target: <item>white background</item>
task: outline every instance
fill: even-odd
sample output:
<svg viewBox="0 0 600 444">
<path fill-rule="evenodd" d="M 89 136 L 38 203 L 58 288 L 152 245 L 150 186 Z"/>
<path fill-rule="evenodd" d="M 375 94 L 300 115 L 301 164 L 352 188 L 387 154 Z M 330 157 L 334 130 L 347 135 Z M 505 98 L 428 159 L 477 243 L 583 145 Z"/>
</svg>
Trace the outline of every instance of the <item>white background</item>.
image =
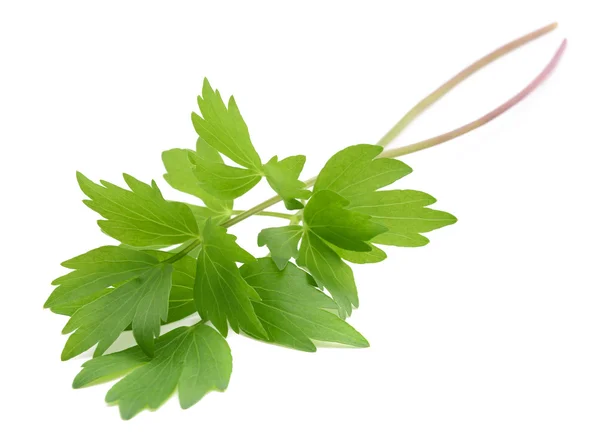
<svg viewBox="0 0 600 444">
<path fill-rule="evenodd" d="M 599 220 L 598 135 L 599 71 L 596 65 L 600 35 L 592 1 L 469 1 L 303 2 L 2 1 L 0 8 L 0 223 L 4 244 L 2 260 L 2 442 L 159 442 L 362 443 L 600 443 L 600 294 L 598 282 Z M 417 249 L 388 249 L 389 259 L 381 264 L 354 267 L 362 305 L 349 321 L 370 340 L 371 348 L 361 350 L 326 348 L 312 355 L 230 336 L 235 368 L 226 394 L 212 393 L 193 408 L 183 412 L 173 398 L 156 413 L 143 412 L 130 422 L 120 420 L 117 408 L 104 405 L 105 385 L 74 391 L 69 386 L 86 356 L 64 363 L 59 358 L 65 338 L 59 333 L 66 319 L 41 309 L 53 279 L 63 273 L 59 262 L 111 241 L 97 230 L 97 215 L 81 204 L 74 171 L 122 184 L 122 171 L 144 180 L 156 179 L 168 198 L 188 199 L 168 188 L 162 178 L 161 151 L 175 147 L 192 147 L 196 138 L 189 118 L 204 75 L 227 96 L 234 92 L 261 157 L 308 154 L 305 178 L 314 175 L 332 153 L 351 144 L 375 142 L 414 103 L 472 61 L 504 43 L 555 20 L 562 22 L 557 31 L 499 62 L 458 89 L 414 124 L 393 146 L 436 135 L 478 117 L 516 93 L 541 70 L 566 35 L 570 44 L 559 68 L 539 90 L 507 114 L 480 130 L 444 145 L 403 158 L 416 170 L 400 186 L 427 191 L 439 199 L 435 207 L 457 215 L 459 223 L 431 234 L 431 245 Z M 233 230 L 244 247 L 260 255 L 254 236 L 262 226 L 279 222 L 263 218 L 242 223 Z M 263 183 L 236 204 L 241 209 L 272 195 Z"/>
</svg>

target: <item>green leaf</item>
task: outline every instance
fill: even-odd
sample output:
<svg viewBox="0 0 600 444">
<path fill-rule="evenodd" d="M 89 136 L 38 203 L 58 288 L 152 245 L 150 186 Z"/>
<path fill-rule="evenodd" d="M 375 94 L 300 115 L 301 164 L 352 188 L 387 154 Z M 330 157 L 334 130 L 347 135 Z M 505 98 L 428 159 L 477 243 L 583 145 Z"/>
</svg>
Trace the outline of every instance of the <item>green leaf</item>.
<svg viewBox="0 0 600 444">
<path fill-rule="evenodd" d="M 198 237 L 199 231 L 194 217 L 188 206 L 182 203 L 166 201 L 154 181 L 149 185 L 139 181 L 131 176 L 125 174 L 124 178 L 131 191 L 116 186 L 103 180 L 99 186 L 88 179 L 81 173 L 77 173 L 77 179 L 82 190 L 91 200 L 83 200 L 86 205 L 106 219 L 97 222 L 105 233 L 125 244 L 140 247 L 162 247 L 182 243 L 190 239 Z"/>
<path fill-rule="evenodd" d="M 114 246 L 105 246 L 90 251 L 66 261 L 60 264 L 64 267 L 75 270 L 51 282 L 57 286 L 43 306 L 57 312 L 69 312 L 75 307 L 79 308 L 84 305 L 86 300 L 98 298 L 109 287 L 129 280 L 138 276 L 158 264 L 157 259 L 143 252 L 124 247 Z"/>
<path fill-rule="evenodd" d="M 333 191 L 351 201 L 356 196 L 373 191 L 393 183 L 412 172 L 411 168 L 403 162 L 393 159 L 375 159 L 384 149 L 378 146 L 362 144 L 348 147 L 333 155 L 321 171 L 317 179 L 313 190 L 315 193 L 324 190 Z"/>
<path fill-rule="evenodd" d="M 198 185 L 205 191 L 220 199 L 235 199 L 250 191 L 265 175 L 271 187 L 283 198 L 287 209 L 301 209 L 304 205 L 297 199 L 307 199 L 310 195 L 310 191 L 306 189 L 306 185 L 298 179 L 306 160 L 305 156 L 294 156 L 278 161 L 277 155 L 264 165 L 251 142 L 248 129 L 232 96 L 227 107 L 226 107 L 218 91 L 213 90 L 206 78 L 203 85 L 202 96 L 197 98 L 202 117 L 193 112 L 192 120 L 197 133 L 211 146 L 245 169 L 226 165 L 219 162 L 215 162 L 210 159 L 200 159 L 191 155 L 190 160 L 195 166 L 195 173 Z"/>
<path fill-rule="evenodd" d="M 205 191 L 218 198 L 223 199 L 235 199 L 243 195 L 255 186 L 262 179 L 262 174 L 252 170 L 230 166 L 221 163 L 206 161 L 194 154 L 192 152 L 189 156 L 190 161 L 194 166 L 194 172 L 197 182 Z"/>
<path fill-rule="evenodd" d="M 369 244 L 371 251 L 361 252 L 345 250 L 331 244 L 328 244 L 330 248 L 334 250 L 341 258 L 349 262 L 357 264 L 362 264 L 377 263 L 382 261 L 386 259 L 387 257 L 386 253 L 382 250 L 370 243 Z"/>
<path fill-rule="evenodd" d="M 87 387 L 116 379 L 129 373 L 134 369 L 153 360 L 138 345 L 118 352 L 96 357 L 83 363 L 83 368 L 76 376 L 72 385 L 75 389 Z M 163 349 L 168 345 L 173 338 L 172 331 L 159 337 L 156 342 L 155 354 L 155 358 L 163 353 Z"/>
<path fill-rule="evenodd" d="M 317 351 L 312 340 L 338 343 L 359 347 L 368 347 L 368 341 L 353 328 L 334 314 L 325 310 L 337 310 L 337 303 L 310 284 L 310 276 L 291 263 L 283 270 L 279 270 L 270 258 L 261 258 L 256 262 L 242 266 L 240 272 L 244 278 L 260 295 L 262 301 L 253 301 L 256 313 L 268 334 L 268 341 L 304 351 Z"/>
<path fill-rule="evenodd" d="M 202 160 L 210 162 L 220 163 L 224 163 L 223 159 L 219 151 L 214 148 L 201 137 L 198 137 L 196 144 L 196 153 Z"/>
<path fill-rule="evenodd" d="M 254 311 L 251 301 L 260 299 L 256 291 L 243 280 L 235 262 L 249 263 L 255 261 L 254 257 L 237 245 L 235 236 L 226 233 L 225 228 L 214 225 L 210 220 L 206 225 L 204 231 L 204 243 L 198 259 L 194 295 L 197 308 L 203 319 L 210 320 L 223 336 L 227 335 L 228 323 L 237 334 L 240 328 L 258 337 L 266 337 L 266 333 L 263 328 Z"/>
<path fill-rule="evenodd" d="M 406 164 L 397 160 L 374 158 L 382 152 L 382 147 L 370 145 L 356 145 L 345 149 L 332 156 L 317 178 L 314 189 L 315 194 L 324 189 L 334 191 L 349 200 L 349 204 L 345 209 L 371 216 L 373 221 L 383 226 L 388 230 L 372 239 L 371 243 L 408 247 L 416 247 L 425 245 L 430 241 L 421 234 L 456 222 L 456 218 L 450 214 L 425 207 L 435 202 L 434 198 L 424 193 L 408 190 L 375 191 L 394 182 L 412 171 Z M 363 263 L 383 256 L 371 257 L 360 257 L 340 251 L 340 255 L 349 261 Z"/>
<path fill-rule="evenodd" d="M 276 155 L 264 165 L 264 169 L 267 180 L 272 188 L 284 201 L 286 208 L 290 210 L 303 208 L 303 204 L 296 199 L 308 199 L 311 193 L 306 188 L 306 184 L 298 179 L 306 160 L 305 156 L 299 155 L 286 158 L 279 162 Z"/>
<path fill-rule="evenodd" d="M 319 285 L 324 286 L 330 292 L 340 309 L 340 316 L 344 318 L 350 315 L 353 306 L 358 308 L 358 296 L 353 274 L 351 268 L 343 262 L 339 255 L 328 246 L 315 234 L 309 230 L 304 233 L 297 263 L 301 266 L 307 268 Z"/>
<path fill-rule="evenodd" d="M 111 291 L 112 291 L 112 288 L 106 288 L 99 291 L 85 296 L 78 299 L 61 304 L 51 308 L 52 313 L 68 316 L 71 316 L 78 310 L 82 307 L 101 297 Z"/>
<path fill-rule="evenodd" d="M 200 232 L 202 232 L 205 224 L 208 219 L 212 219 L 215 224 L 221 224 L 226 221 L 231 217 L 232 211 L 228 209 L 226 212 L 222 212 L 206 207 L 198 206 L 190 204 L 186 204 L 191 210 L 196 220 Z"/>
<path fill-rule="evenodd" d="M 258 246 L 267 246 L 274 262 L 279 269 L 283 269 L 287 264 L 290 258 L 297 258 L 298 254 L 298 245 L 304 229 L 298 225 L 291 225 L 287 226 L 263 229 L 258 236 Z"/>
<path fill-rule="evenodd" d="M 345 209 L 349 203 L 346 199 L 332 191 L 325 190 L 315 193 L 308 203 L 304 211 L 304 222 L 309 229 L 320 237 L 341 248 L 354 251 L 370 251 L 371 247 L 366 241 L 388 230 L 383 226 L 372 222 L 370 216 Z"/>
<path fill-rule="evenodd" d="M 223 214 L 231 213 L 233 206 L 233 201 L 230 199 L 226 200 L 220 199 L 209 193 L 201 187 L 194 172 L 194 166 L 188 156 L 195 153 L 191 150 L 185 149 L 172 149 L 162 153 L 162 159 L 166 169 L 167 173 L 163 176 L 166 182 L 173 188 L 188 194 L 194 195 L 203 201 L 207 207 Z M 216 150 L 209 146 L 199 137 L 196 153 L 199 157 L 211 162 L 222 163 L 222 159 Z M 214 151 L 215 155 L 207 154 L 210 150 Z"/>
<path fill-rule="evenodd" d="M 61 284 L 54 291 L 46 303 L 45 307 L 50 308 L 55 313 L 71 316 L 79 309 L 113 290 L 112 286 L 116 286 L 137 276 L 158 263 L 171 257 L 173 253 L 154 250 L 139 251 L 124 247 L 106 246 L 89 252 L 63 263 L 63 265 L 77 270 L 54 281 L 53 284 Z M 168 319 L 163 323 L 170 323 L 184 318 L 196 312 L 193 291 L 196 269 L 196 260 L 190 256 L 186 256 L 173 263 L 172 283 L 169 299 Z"/>
<path fill-rule="evenodd" d="M 157 409 L 177 390 L 181 407 L 185 409 L 191 407 L 211 391 L 224 391 L 228 385 L 232 369 L 231 351 L 226 341 L 214 329 L 202 324 L 197 324 L 191 327 L 180 327 L 160 337 L 156 342 L 156 356 L 151 361 L 137 346 L 120 352 L 95 358 L 85 363 L 73 383 L 74 389 L 117 378 L 125 374 L 127 375 L 112 387 L 105 398 L 108 403 L 118 404 L 123 419 L 130 419 L 145 408 Z"/>
<path fill-rule="evenodd" d="M 180 320 L 197 312 L 194 300 L 194 287 L 197 263 L 193 257 L 187 255 L 173 263 L 172 284 L 169 298 L 168 319 L 163 323 L 168 324 Z M 155 251 L 147 251 L 147 253 L 158 258 L 159 260 L 163 261 L 169 258 L 172 254 L 167 252 Z"/>
<path fill-rule="evenodd" d="M 387 191 L 378 191 L 354 197 L 348 208 L 360 213 L 371 216 L 378 223 L 388 228 L 389 231 L 379 235 L 372 240 L 374 243 L 404 247 L 418 247 L 427 244 L 429 240 L 420 234 L 434 230 L 454 223 L 458 220 L 451 214 L 425 207 L 436 202 L 435 198 L 423 192 L 410 190 L 391 190 Z"/>
<path fill-rule="evenodd" d="M 64 361 L 82 353 L 98 343 L 95 353 L 96 357 L 105 352 L 124 330 L 131 324 L 135 340 L 150 357 L 154 353 L 154 338 L 160 335 L 160 320 L 166 321 L 168 313 L 168 301 L 171 284 L 172 264 L 158 263 L 135 278 L 128 281 L 76 311 L 63 329 L 63 333 L 73 332 L 68 339 L 61 357 Z"/>
<path fill-rule="evenodd" d="M 204 80 L 202 95 L 198 97 L 198 103 L 202 116 L 192 112 L 192 121 L 195 129 L 199 136 L 218 151 L 226 156 L 236 163 L 256 172 L 262 171 L 262 162 L 251 141 L 247 127 L 241 115 L 233 96 L 229 100 L 228 107 L 226 107 L 218 91 L 213 90 L 206 78 Z"/>
</svg>

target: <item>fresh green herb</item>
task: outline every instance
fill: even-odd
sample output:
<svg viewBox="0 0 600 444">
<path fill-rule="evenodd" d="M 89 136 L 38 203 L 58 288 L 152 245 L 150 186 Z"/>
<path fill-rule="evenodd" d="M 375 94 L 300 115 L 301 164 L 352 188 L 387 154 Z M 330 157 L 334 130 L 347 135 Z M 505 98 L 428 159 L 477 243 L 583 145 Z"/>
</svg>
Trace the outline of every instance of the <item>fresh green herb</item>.
<svg viewBox="0 0 600 444">
<path fill-rule="evenodd" d="M 302 154 L 263 163 L 253 144 L 239 108 L 232 96 L 225 105 L 220 93 L 205 80 L 198 102 L 200 114 L 192 113 L 192 121 L 198 136 L 195 150 L 177 148 L 163 152 L 164 180 L 175 189 L 196 197 L 203 206 L 165 200 L 154 181 L 149 185 L 124 174 L 128 190 L 101 180 L 99 185 L 77 172 L 80 188 L 89 199 L 83 202 L 103 218 L 97 222 L 103 232 L 121 244 L 94 249 L 61 264 L 70 271 L 52 283 L 56 286 L 44 306 L 69 318 L 62 333 L 70 333 L 61 357 L 68 360 L 95 346 L 94 357 L 85 363 L 72 384 L 76 388 L 121 378 L 108 392 L 105 401 L 119 405 L 121 416 L 127 420 L 146 408 L 156 409 L 176 390 L 183 408 L 191 407 L 210 391 L 227 389 L 233 363 L 226 339 L 229 329 L 255 339 L 307 352 L 315 352 L 320 341 L 362 348 L 370 343 L 345 320 L 360 303 L 351 264 L 381 263 L 388 256 L 380 247 L 422 247 L 430 241 L 422 234 L 456 223 L 455 216 L 431 207 L 437 200 L 422 191 L 389 188 L 413 170 L 407 164 L 392 158 L 440 144 L 485 124 L 524 98 L 551 72 L 565 48 L 564 42 L 548 66 L 527 88 L 489 114 L 454 131 L 401 148 L 383 149 L 420 113 L 471 74 L 506 53 L 556 28 L 550 25 L 506 45 L 467 68 L 414 107 L 375 145 L 353 145 L 333 155 L 315 179 L 299 180 L 306 158 Z M 266 257 L 256 258 L 242 248 L 226 229 L 254 215 L 284 218 L 289 225 L 264 228 L 258 235 L 258 245 L 265 248 Z M 233 201 L 253 188 L 264 177 L 277 195 L 248 210 L 233 210 Z M 125 330 L 131 330 L 137 345 L 125 350 L 104 354 Z M 161 327 L 194 314 L 200 318 L 193 326 L 176 328 L 161 335 Z M 289 213 L 264 211 L 282 200 Z M 223 156 L 237 165 L 226 165 Z"/>
<path fill-rule="evenodd" d="M 197 223 L 191 210 L 186 204 L 166 201 L 155 183 L 150 186 L 128 175 L 124 175 L 125 180 L 131 191 L 126 190 L 105 181 L 101 181 L 102 186 L 94 183 L 88 179 L 82 174 L 78 172 L 77 177 L 81 190 L 92 200 L 84 200 L 85 204 L 106 219 L 97 221 L 103 232 L 125 244 L 137 247 L 164 247 L 178 244 L 197 237 L 199 232 Z"/>
<path fill-rule="evenodd" d="M 180 404 L 182 408 L 190 407 L 200 400 L 205 394 L 213 390 L 223 391 L 227 388 L 232 368 L 232 361 L 230 349 L 224 338 L 212 328 L 200 323 L 190 327 L 181 327 L 164 334 L 157 340 L 155 357 L 151 358 L 138 346 L 115 353 L 95 358 L 85 363 L 82 370 L 76 377 L 73 383 L 73 388 L 80 388 L 99 382 L 107 381 L 127 375 L 110 389 L 106 397 L 106 402 L 119 404 L 122 419 L 129 419 L 145 408 L 155 409 L 159 407 L 178 389 Z"/>
</svg>

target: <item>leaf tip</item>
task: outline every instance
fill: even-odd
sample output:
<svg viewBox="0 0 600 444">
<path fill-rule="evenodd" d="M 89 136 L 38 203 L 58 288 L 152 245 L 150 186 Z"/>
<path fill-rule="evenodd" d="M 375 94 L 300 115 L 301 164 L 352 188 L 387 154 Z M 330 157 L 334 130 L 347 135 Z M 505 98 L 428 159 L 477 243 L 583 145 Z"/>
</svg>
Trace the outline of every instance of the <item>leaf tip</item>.
<svg viewBox="0 0 600 444">
<path fill-rule="evenodd" d="M 368 340 L 361 334 L 357 332 L 360 338 L 358 340 L 357 338 L 356 347 L 361 348 L 369 348 L 370 346 L 370 344 Z"/>
<path fill-rule="evenodd" d="M 90 185 L 94 183 L 89 179 L 82 173 L 78 171 L 76 173 L 76 179 L 80 188 L 85 192 L 84 187 L 85 187 Z"/>
<path fill-rule="evenodd" d="M 302 351 L 310 353 L 316 353 L 318 349 L 317 348 L 315 344 L 310 341 L 312 346 L 308 346 L 308 344 L 304 347 L 298 349 L 301 351 Z"/>
<path fill-rule="evenodd" d="M 133 418 L 136 414 L 136 412 L 133 412 L 126 410 L 119 405 L 120 416 L 122 420 L 127 421 Z"/>
<path fill-rule="evenodd" d="M 286 267 L 289 262 L 288 260 L 284 260 L 280 258 L 272 258 L 272 259 L 279 271 L 283 271 Z"/>
<path fill-rule="evenodd" d="M 72 383 L 72 387 L 73 389 L 77 389 L 84 388 L 86 384 L 82 377 L 81 372 L 78 374 L 77 374 Z"/>
<path fill-rule="evenodd" d="M 67 361 L 73 357 L 73 354 L 65 347 L 61 353 L 61 361 Z M 63 332 L 64 334 L 64 331 Z"/>
</svg>

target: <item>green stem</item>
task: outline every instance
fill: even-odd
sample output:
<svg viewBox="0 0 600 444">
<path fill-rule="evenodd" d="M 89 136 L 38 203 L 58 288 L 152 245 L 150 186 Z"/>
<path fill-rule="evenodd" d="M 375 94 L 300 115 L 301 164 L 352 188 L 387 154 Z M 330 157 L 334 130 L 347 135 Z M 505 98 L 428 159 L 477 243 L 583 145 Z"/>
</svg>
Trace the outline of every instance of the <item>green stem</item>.
<svg viewBox="0 0 600 444">
<path fill-rule="evenodd" d="M 566 48 L 567 42 L 565 38 L 551 60 L 541 73 L 521 91 L 506 102 L 478 119 L 449 132 L 440 135 L 426 140 L 409 145 L 384 151 L 379 157 L 393 158 L 416 152 L 431 147 L 444 143 L 474 130 L 482 126 L 498 117 L 520 102 L 538 87 L 549 75 L 554 70 Z"/>
<path fill-rule="evenodd" d="M 458 74 L 416 105 L 377 143 L 384 146 L 393 139 L 420 114 L 449 91 L 474 73 L 503 55 L 555 29 L 558 24 L 554 23 L 518 39 L 500 48 L 479 60 Z M 564 41 L 550 62 L 540 74 L 523 90 L 505 103 L 479 119 L 447 133 L 416 143 L 382 152 L 379 157 L 392 158 L 401 156 L 438 145 L 472 131 L 499 116 L 518 103 L 539 86 L 555 67 L 566 47 L 566 41 Z M 273 197 L 225 222 L 222 226 L 230 227 L 260 212 L 282 200 L 278 195 Z M 307 188 L 312 187 L 318 178 L 314 177 L 304 182 Z"/>
<path fill-rule="evenodd" d="M 253 215 L 257 214 L 261 212 L 265 209 L 281 201 L 282 200 L 279 196 L 275 196 L 257 205 L 229 220 L 223 223 L 222 226 L 227 228 L 232 226 L 244 220 Z"/>
<path fill-rule="evenodd" d="M 291 214 L 287 214 L 279 212 L 264 211 L 260 211 L 260 212 L 254 214 L 257 216 L 264 216 L 281 218 L 290 220 L 294 216 Z M 249 210 L 233 210 L 231 215 L 239 215 L 244 213 L 248 211 Z"/>
<path fill-rule="evenodd" d="M 442 98 L 459 84 L 471 76 L 475 73 L 496 60 L 518 48 L 554 30 L 559 24 L 553 23 L 521 37 L 499 48 L 475 62 L 457 74 L 418 103 L 401 118 L 379 141 L 376 145 L 386 146 L 390 143 L 413 121 L 433 104 Z"/>
<path fill-rule="evenodd" d="M 184 248 L 172 256 L 164 260 L 163 262 L 168 263 L 172 263 L 176 262 L 188 254 L 200 245 L 203 242 L 199 239 L 195 239 Z M 256 213 L 252 213 L 252 215 L 266 216 L 283 218 L 289 220 L 293 220 L 294 215 L 287 214 L 276 212 L 264 211 L 260 211 Z M 247 213 L 251 210 L 233 210 L 232 214 L 242 215 Z M 223 226 L 227 226 L 227 223 L 224 223 Z M 249 215 L 245 217 L 249 217 L 250 213 Z"/>
<path fill-rule="evenodd" d="M 190 244 L 180 251 L 174 255 L 163 261 L 163 262 L 168 263 L 173 263 L 179 260 L 184 257 L 189 253 L 199 246 L 202 242 L 201 239 L 194 239 Z"/>
</svg>

